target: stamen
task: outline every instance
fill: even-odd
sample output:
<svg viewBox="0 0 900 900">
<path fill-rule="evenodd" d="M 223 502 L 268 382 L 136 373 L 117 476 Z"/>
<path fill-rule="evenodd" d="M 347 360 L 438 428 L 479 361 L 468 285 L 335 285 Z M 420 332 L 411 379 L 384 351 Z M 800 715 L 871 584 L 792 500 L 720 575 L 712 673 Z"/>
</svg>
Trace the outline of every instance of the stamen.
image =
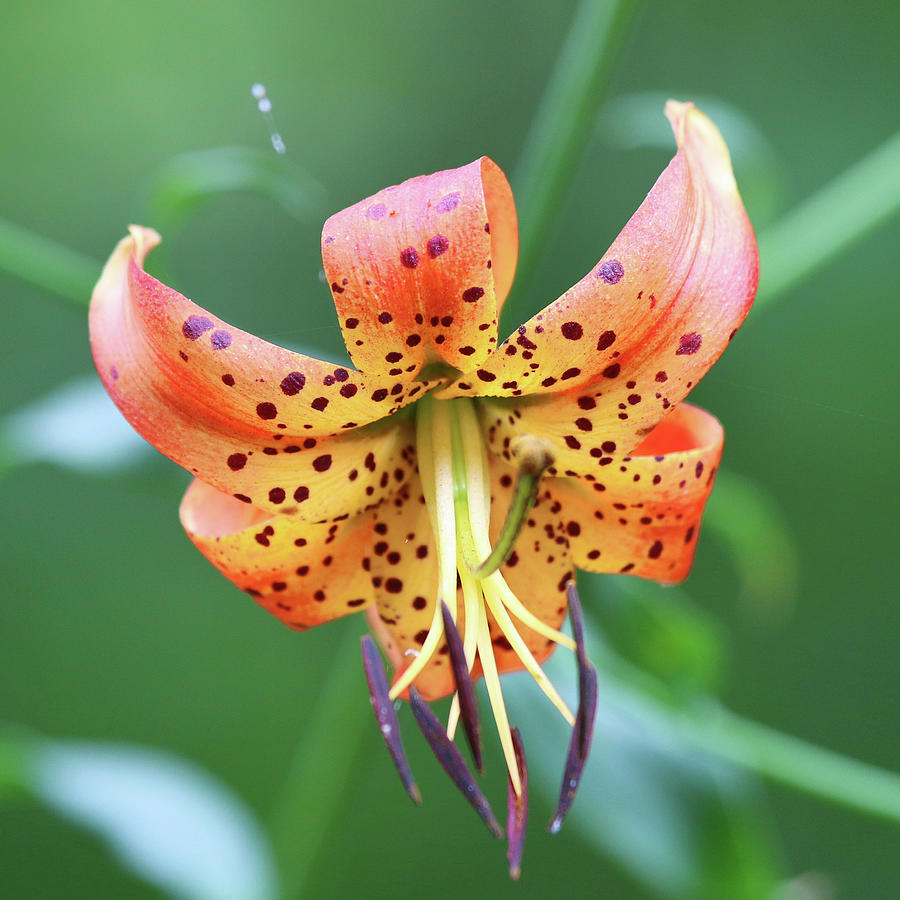
<svg viewBox="0 0 900 900">
<path fill-rule="evenodd" d="M 371 704 L 381 732 L 405 789 L 412 800 L 418 805 L 422 802 L 421 793 L 413 778 L 401 739 L 398 717 L 392 701 L 389 696 L 387 680 L 381 657 L 373 640 L 368 634 L 361 638 L 361 645 L 365 675 L 369 687 Z"/>
<path fill-rule="evenodd" d="M 527 779 L 527 768 L 523 746 L 518 728 L 512 727 L 511 733 L 521 784 L 521 794 L 517 794 L 513 786 L 511 777 L 508 781 L 508 806 L 507 829 L 508 847 L 507 856 L 511 880 L 518 880 L 521 874 L 521 864 L 523 853 L 528 811 Z"/>
<path fill-rule="evenodd" d="M 410 700 L 414 716 L 425 737 L 442 766 L 494 835 L 501 839 L 504 832 L 496 819 L 485 796 L 478 786 L 455 745 L 448 739 L 439 720 L 422 698 L 417 689 L 413 686 L 409 691 Z"/>
<path fill-rule="evenodd" d="M 588 661 L 585 650 L 582 612 L 575 584 L 571 582 L 567 589 L 571 623 L 576 642 L 579 683 L 579 707 L 569 746 L 558 805 L 548 826 L 550 833 L 558 833 L 574 800 L 587 759 L 593 734 L 598 696 L 598 677 L 593 665 Z"/>
<path fill-rule="evenodd" d="M 519 460 L 519 469 L 514 496 L 508 510 L 504 524 L 491 552 L 485 560 L 473 570 L 472 574 L 479 579 L 483 579 L 498 569 L 506 562 L 512 552 L 526 520 L 528 513 L 534 505 L 537 498 L 539 482 L 543 472 L 554 463 L 554 456 L 545 442 L 530 436 L 522 436 L 513 443 L 512 450 Z"/>
<path fill-rule="evenodd" d="M 478 706 L 474 689 L 470 676 L 462 641 L 446 602 L 441 602 L 444 629 L 457 689 L 457 696 L 464 730 L 477 771 L 482 775 L 483 769 Z"/>
</svg>

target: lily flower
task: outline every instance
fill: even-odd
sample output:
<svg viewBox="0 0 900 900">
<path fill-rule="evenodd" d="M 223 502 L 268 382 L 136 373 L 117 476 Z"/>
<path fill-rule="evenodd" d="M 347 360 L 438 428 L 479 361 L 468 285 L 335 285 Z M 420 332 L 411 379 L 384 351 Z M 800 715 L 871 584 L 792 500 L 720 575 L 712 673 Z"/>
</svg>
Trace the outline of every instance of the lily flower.
<svg viewBox="0 0 900 900">
<path fill-rule="evenodd" d="M 745 317 L 755 294 L 759 266 L 754 236 L 736 187 L 726 146 L 713 124 L 690 104 L 671 102 L 666 107 L 679 150 L 608 252 L 577 284 L 499 343 L 498 318 L 517 265 L 517 222 L 511 190 L 500 168 L 487 158 L 388 188 L 330 217 L 321 235 L 324 266 L 352 366 L 335 365 L 275 346 L 224 322 L 143 271 L 145 255 L 161 240 L 153 230 L 134 226 L 114 251 L 93 294 L 90 317 L 92 347 L 99 374 L 119 409 L 150 443 L 196 476 L 181 502 L 180 519 L 191 540 L 223 574 L 288 626 L 301 631 L 362 609 L 395 674 L 389 689 L 374 644 L 364 638 L 364 662 L 377 716 L 411 797 L 419 797 L 399 743 L 393 701 L 405 697 L 439 758 L 494 832 L 501 831 L 451 740 L 460 718 L 480 769 L 480 733 L 472 681 L 482 676 L 510 775 L 510 867 L 517 872 L 526 806 L 523 744 L 507 717 L 499 674 L 525 668 L 574 729 L 555 828 L 568 808 L 589 745 L 597 678 L 586 659 L 573 580 L 575 570 L 630 574 L 672 584 L 685 578 L 692 563 L 702 513 L 720 458 L 724 431 L 715 417 L 681 401 L 720 355 Z M 582 693 L 574 715 L 540 667 L 558 644 L 576 650 Z M 448 726 L 436 726 L 427 701 L 454 694 Z M 559 631 L 571 606 L 575 641 Z"/>
</svg>

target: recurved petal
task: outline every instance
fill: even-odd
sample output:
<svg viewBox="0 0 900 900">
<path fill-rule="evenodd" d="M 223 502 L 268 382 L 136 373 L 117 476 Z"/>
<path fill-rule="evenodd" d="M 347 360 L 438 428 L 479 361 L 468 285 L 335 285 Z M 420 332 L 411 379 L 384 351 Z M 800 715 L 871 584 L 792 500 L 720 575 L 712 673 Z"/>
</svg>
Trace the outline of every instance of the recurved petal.
<svg viewBox="0 0 900 900">
<path fill-rule="evenodd" d="M 698 381 L 720 355 L 749 310 L 757 285 L 758 259 L 754 236 L 734 181 L 727 148 L 712 123 L 691 105 L 671 102 L 666 107 L 680 149 L 601 262 L 567 293 L 516 331 L 479 369 L 458 378 L 441 396 L 521 397 L 521 418 L 511 427 L 514 433 L 526 431 L 546 437 L 562 451 L 573 449 L 567 435 L 578 441 L 581 459 L 567 454 L 563 468 L 582 472 L 596 469 L 590 451 L 611 440 L 621 453 L 630 451 Z"/>
<path fill-rule="evenodd" d="M 353 513 L 397 487 L 396 472 L 407 473 L 411 467 L 410 432 L 403 416 L 391 416 L 426 388 L 421 384 L 402 383 L 394 377 L 368 376 L 282 349 L 225 324 L 144 272 L 141 267 L 146 253 L 160 241 L 155 232 L 134 226 L 112 255 L 95 290 L 90 311 L 91 342 L 97 368 L 110 395 L 134 427 L 162 452 L 215 487 L 276 513 L 293 509 L 308 520 Z"/>
<path fill-rule="evenodd" d="M 548 491 L 558 503 L 575 566 L 589 571 L 635 575 L 665 583 L 674 583 L 685 579 L 692 565 L 702 513 L 709 495 L 722 452 L 723 431 L 719 422 L 705 411 L 684 402 L 653 431 L 629 456 L 612 458 L 597 474 L 581 478 L 548 478 Z"/>
<path fill-rule="evenodd" d="M 363 560 L 371 550 L 374 521 L 370 513 L 339 522 L 312 524 L 295 517 L 273 517 L 195 479 L 188 488 L 180 507 L 181 521 L 192 542 L 231 581 L 251 596 L 263 607 L 292 628 L 303 630 L 362 609 L 372 603 L 373 593 L 368 572 L 363 567 Z"/>
<path fill-rule="evenodd" d="M 407 382 L 418 375 L 424 365 L 441 361 L 464 371 L 480 365 L 496 345 L 498 315 L 513 280 L 518 244 L 516 216 L 511 191 L 502 171 L 487 157 L 460 168 L 417 177 L 382 191 L 329 218 L 321 235 L 323 259 L 346 345 L 355 365 L 365 372 L 389 374 Z"/>
</svg>

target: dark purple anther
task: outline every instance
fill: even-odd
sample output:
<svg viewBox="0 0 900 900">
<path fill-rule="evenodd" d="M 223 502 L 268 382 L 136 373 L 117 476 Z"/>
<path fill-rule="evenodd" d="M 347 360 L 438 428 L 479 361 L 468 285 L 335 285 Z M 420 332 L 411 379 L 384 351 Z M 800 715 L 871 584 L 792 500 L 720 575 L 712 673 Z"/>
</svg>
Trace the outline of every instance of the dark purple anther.
<svg viewBox="0 0 900 900">
<path fill-rule="evenodd" d="M 578 667 L 579 693 L 579 705 L 569 747 L 558 804 L 547 829 L 552 833 L 558 833 L 574 800 L 587 759 L 592 739 L 598 698 L 598 679 L 596 671 L 587 658 L 585 650 L 583 616 L 575 584 L 571 582 L 567 588 L 570 621 L 576 646 L 576 659 Z"/>
<path fill-rule="evenodd" d="M 365 675 L 370 692 L 372 707 L 382 735 L 387 745 L 404 787 L 412 800 L 417 804 L 421 804 L 421 794 L 413 778 L 400 736 L 399 721 L 390 695 L 383 664 L 375 643 L 369 635 L 364 635 L 361 639 L 361 644 Z"/>
<path fill-rule="evenodd" d="M 488 827 L 492 834 L 499 838 L 503 838 L 503 831 L 496 819 L 485 796 L 476 783 L 472 774 L 466 765 L 459 751 L 449 739 L 441 723 L 413 685 L 408 690 L 413 713 L 420 728 L 439 762 Z"/>
<path fill-rule="evenodd" d="M 512 727 L 511 733 L 521 785 L 521 795 L 517 794 L 513 786 L 512 780 L 508 778 L 508 806 L 507 829 L 508 847 L 507 856 L 511 880 L 518 880 L 521 874 L 521 864 L 523 853 L 528 811 L 528 798 L 527 789 L 528 785 L 527 768 L 522 742 L 518 728 Z"/>
<path fill-rule="evenodd" d="M 461 720 L 477 771 L 482 774 L 483 768 L 480 733 L 479 711 L 475 691 L 471 679 L 463 647 L 463 643 L 446 603 L 442 601 L 442 613 L 445 632 L 458 695 Z"/>
</svg>

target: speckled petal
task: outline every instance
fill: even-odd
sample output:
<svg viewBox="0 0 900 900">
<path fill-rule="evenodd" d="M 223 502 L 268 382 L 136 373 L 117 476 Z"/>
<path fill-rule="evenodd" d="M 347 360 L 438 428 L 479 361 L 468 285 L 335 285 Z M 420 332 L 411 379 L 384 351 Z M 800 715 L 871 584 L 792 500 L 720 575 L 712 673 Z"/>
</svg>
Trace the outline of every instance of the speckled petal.
<svg viewBox="0 0 900 900">
<path fill-rule="evenodd" d="M 607 573 L 626 573 L 666 583 L 675 583 L 686 578 L 693 560 L 702 513 L 711 490 L 722 450 L 723 430 L 717 419 L 704 411 L 685 402 L 669 416 L 627 457 L 617 457 L 590 479 L 547 478 L 547 490 L 558 503 L 575 564 L 584 570 Z"/>
<path fill-rule="evenodd" d="M 372 545 L 374 520 L 369 513 L 340 522 L 312 524 L 293 517 L 273 517 L 195 479 L 188 488 L 180 508 L 181 521 L 191 540 L 226 577 L 251 596 L 263 607 L 292 628 L 302 630 L 363 609 L 373 601 L 370 577 L 361 564 Z"/>
<path fill-rule="evenodd" d="M 512 591 L 529 611 L 544 623 L 555 629 L 559 629 L 566 615 L 567 603 L 566 587 L 575 575 L 561 506 L 544 486 L 556 480 L 546 479 L 509 558 L 500 571 Z M 496 458 L 491 458 L 492 498 L 491 535 L 494 542 L 498 537 L 514 492 L 516 471 Z M 512 651 L 492 617 L 488 615 L 499 672 L 517 671 L 523 668 L 518 656 Z M 555 645 L 523 624 L 511 613 L 516 628 L 539 663 L 551 655 Z"/>
<path fill-rule="evenodd" d="M 362 563 L 369 573 L 377 605 L 368 615 L 370 625 L 394 668 L 394 681 L 411 664 L 423 645 L 434 620 L 438 581 L 438 566 L 432 528 L 418 476 L 414 476 L 403 489 L 373 511 L 375 541 Z M 424 698 L 432 700 L 448 695 L 456 689 L 447 644 L 442 640 L 438 650 L 414 683 Z"/>
<path fill-rule="evenodd" d="M 511 191 L 502 171 L 490 159 L 482 158 L 466 166 L 415 178 L 384 190 L 331 217 L 323 227 L 322 257 L 347 347 L 355 365 L 366 372 L 390 374 L 407 381 L 417 376 L 423 366 L 440 360 L 463 371 L 481 364 L 496 345 L 498 314 L 511 285 L 517 256 L 517 223 Z"/>
<path fill-rule="evenodd" d="M 160 240 L 154 231 L 133 227 L 131 236 L 120 242 L 95 289 L 90 316 L 92 348 L 99 373 L 110 395 L 133 426 L 162 452 L 211 485 L 275 513 L 295 510 L 306 519 L 351 514 L 396 488 L 395 472 L 409 472 L 412 442 L 406 415 L 390 416 L 425 389 L 383 376 L 370 377 L 279 348 L 223 323 L 144 272 L 141 266 L 146 253 Z"/>
<path fill-rule="evenodd" d="M 691 105 L 670 102 L 667 107 L 679 148 L 677 154 L 601 262 L 567 293 L 516 331 L 480 368 L 459 378 L 439 396 L 521 397 L 521 420 L 497 431 L 500 440 L 526 431 L 547 438 L 561 455 L 560 471 L 595 472 L 598 452 L 604 443 L 613 442 L 619 453 L 628 453 L 698 381 L 720 355 L 749 310 L 756 289 L 758 270 L 756 243 L 733 178 L 728 151 L 714 125 Z M 509 411 L 506 403 L 488 402 L 499 418 Z"/>
</svg>

